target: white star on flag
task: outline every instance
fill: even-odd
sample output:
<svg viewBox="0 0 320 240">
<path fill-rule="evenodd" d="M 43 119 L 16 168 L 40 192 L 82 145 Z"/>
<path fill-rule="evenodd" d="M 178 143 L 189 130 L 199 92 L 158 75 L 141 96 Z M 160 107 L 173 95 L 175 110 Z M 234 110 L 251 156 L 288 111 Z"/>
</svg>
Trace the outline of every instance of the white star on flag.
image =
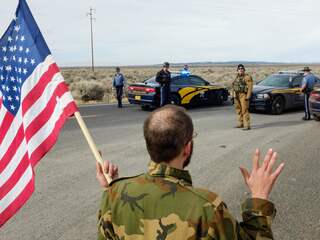
<svg viewBox="0 0 320 240">
<path fill-rule="evenodd" d="M 18 32 L 19 32 L 20 28 L 19 24 L 18 26 L 17 24 L 14 28 L 15 31 Z"/>
</svg>

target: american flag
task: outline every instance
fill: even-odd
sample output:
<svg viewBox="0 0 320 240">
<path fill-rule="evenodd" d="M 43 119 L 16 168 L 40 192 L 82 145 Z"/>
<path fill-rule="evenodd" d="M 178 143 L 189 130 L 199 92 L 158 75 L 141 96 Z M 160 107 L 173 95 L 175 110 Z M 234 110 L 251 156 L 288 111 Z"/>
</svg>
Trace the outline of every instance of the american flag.
<svg viewBox="0 0 320 240">
<path fill-rule="evenodd" d="M 60 72 L 52 57 L 50 52 L 25 0 L 20 0 L 14 17 L 10 25 L 0 40 L 0 227 L 11 217 L 16 213 L 29 198 L 34 190 L 34 173 L 33 168 L 37 163 L 50 149 L 56 142 L 59 132 L 67 118 L 77 110 L 76 105 Z"/>
</svg>

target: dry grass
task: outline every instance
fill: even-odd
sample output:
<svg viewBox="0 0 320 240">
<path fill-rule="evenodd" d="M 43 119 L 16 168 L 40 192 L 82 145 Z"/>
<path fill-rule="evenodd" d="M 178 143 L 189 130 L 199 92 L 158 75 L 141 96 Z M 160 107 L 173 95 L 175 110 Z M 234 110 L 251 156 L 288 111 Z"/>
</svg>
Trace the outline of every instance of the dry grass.
<svg viewBox="0 0 320 240">
<path fill-rule="evenodd" d="M 112 92 L 112 80 L 115 72 L 115 68 L 105 67 L 100 67 L 95 69 L 95 73 L 93 76 L 91 68 L 63 68 L 62 73 L 73 95 L 77 102 L 82 103 L 88 101 L 94 101 L 115 102 L 114 94 Z M 211 82 L 220 83 L 229 87 L 234 78 L 236 73 L 235 69 L 236 65 L 207 65 L 203 66 L 190 66 L 191 73 L 198 75 Z M 258 81 L 264 78 L 270 74 L 275 73 L 281 70 L 298 70 L 302 69 L 304 65 L 298 64 L 286 65 L 282 64 L 274 65 L 262 65 L 246 65 L 246 72 L 253 76 L 254 81 Z M 129 83 L 139 82 L 155 75 L 157 71 L 159 71 L 160 67 L 155 67 L 152 66 L 148 67 L 122 67 L 121 70 Z M 320 76 L 320 65 L 310 65 L 308 66 L 314 70 L 312 72 L 319 76 Z M 183 67 L 179 66 L 180 67 L 172 67 L 170 71 L 178 71 Z"/>
</svg>

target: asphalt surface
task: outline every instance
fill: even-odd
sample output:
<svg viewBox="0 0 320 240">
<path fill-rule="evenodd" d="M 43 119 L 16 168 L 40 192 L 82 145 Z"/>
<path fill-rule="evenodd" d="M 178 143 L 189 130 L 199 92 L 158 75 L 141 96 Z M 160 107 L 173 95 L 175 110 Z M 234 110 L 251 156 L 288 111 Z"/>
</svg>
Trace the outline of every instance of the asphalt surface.
<svg viewBox="0 0 320 240">
<path fill-rule="evenodd" d="M 251 155 L 257 147 L 264 153 L 271 147 L 279 153 L 279 163 L 284 161 L 286 166 L 270 197 L 278 209 L 273 225 L 275 239 L 287 240 L 302 239 L 320 239 L 320 162 L 320 151 L 319 136 L 320 122 L 300 120 L 304 112 L 298 111 L 288 112 L 279 116 L 260 114 L 252 114 L 252 131 L 246 131 L 234 128 L 236 117 L 232 106 L 228 104 L 220 107 L 205 107 L 188 110 L 194 122 L 195 129 L 199 134 L 195 140 L 195 148 L 191 163 L 188 168 L 191 172 L 195 186 L 207 188 L 218 193 L 227 204 L 231 212 L 237 219 L 241 221 L 240 204 L 245 198 L 247 190 L 243 182 L 238 166 L 251 167 Z M 96 231 L 97 210 L 102 192 L 95 178 L 95 161 L 74 118 L 66 123 L 56 145 L 40 162 L 36 168 L 36 189 L 30 200 L 25 204 L 21 210 L 0 229 L 0 240 L 20 239 L 27 240 L 55 240 L 95 239 Z M 150 112 L 142 111 L 137 106 L 126 106 L 121 110 L 112 105 L 81 106 L 81 112 L 98 146 L 102 151 L 105 158 L 119 165 L 121 176 L 133 175 L 146 171 L 146 165 L 149 161 L 142 133 L 142 123 Z"/>
</svg>

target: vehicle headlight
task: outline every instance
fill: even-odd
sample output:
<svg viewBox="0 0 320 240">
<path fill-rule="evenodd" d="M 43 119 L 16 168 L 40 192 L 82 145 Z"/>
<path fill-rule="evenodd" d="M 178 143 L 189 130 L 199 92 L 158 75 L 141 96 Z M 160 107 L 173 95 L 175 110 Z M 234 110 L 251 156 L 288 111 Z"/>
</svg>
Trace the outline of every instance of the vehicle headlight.
<svg viewBox="0 0 320 240">
<path fill-rule="evenodd" d="M 258 99 L 269 99 L 270 97 L 270 95 L 268 94 L 257 94 L 256 97 Z"/>
</svg>

